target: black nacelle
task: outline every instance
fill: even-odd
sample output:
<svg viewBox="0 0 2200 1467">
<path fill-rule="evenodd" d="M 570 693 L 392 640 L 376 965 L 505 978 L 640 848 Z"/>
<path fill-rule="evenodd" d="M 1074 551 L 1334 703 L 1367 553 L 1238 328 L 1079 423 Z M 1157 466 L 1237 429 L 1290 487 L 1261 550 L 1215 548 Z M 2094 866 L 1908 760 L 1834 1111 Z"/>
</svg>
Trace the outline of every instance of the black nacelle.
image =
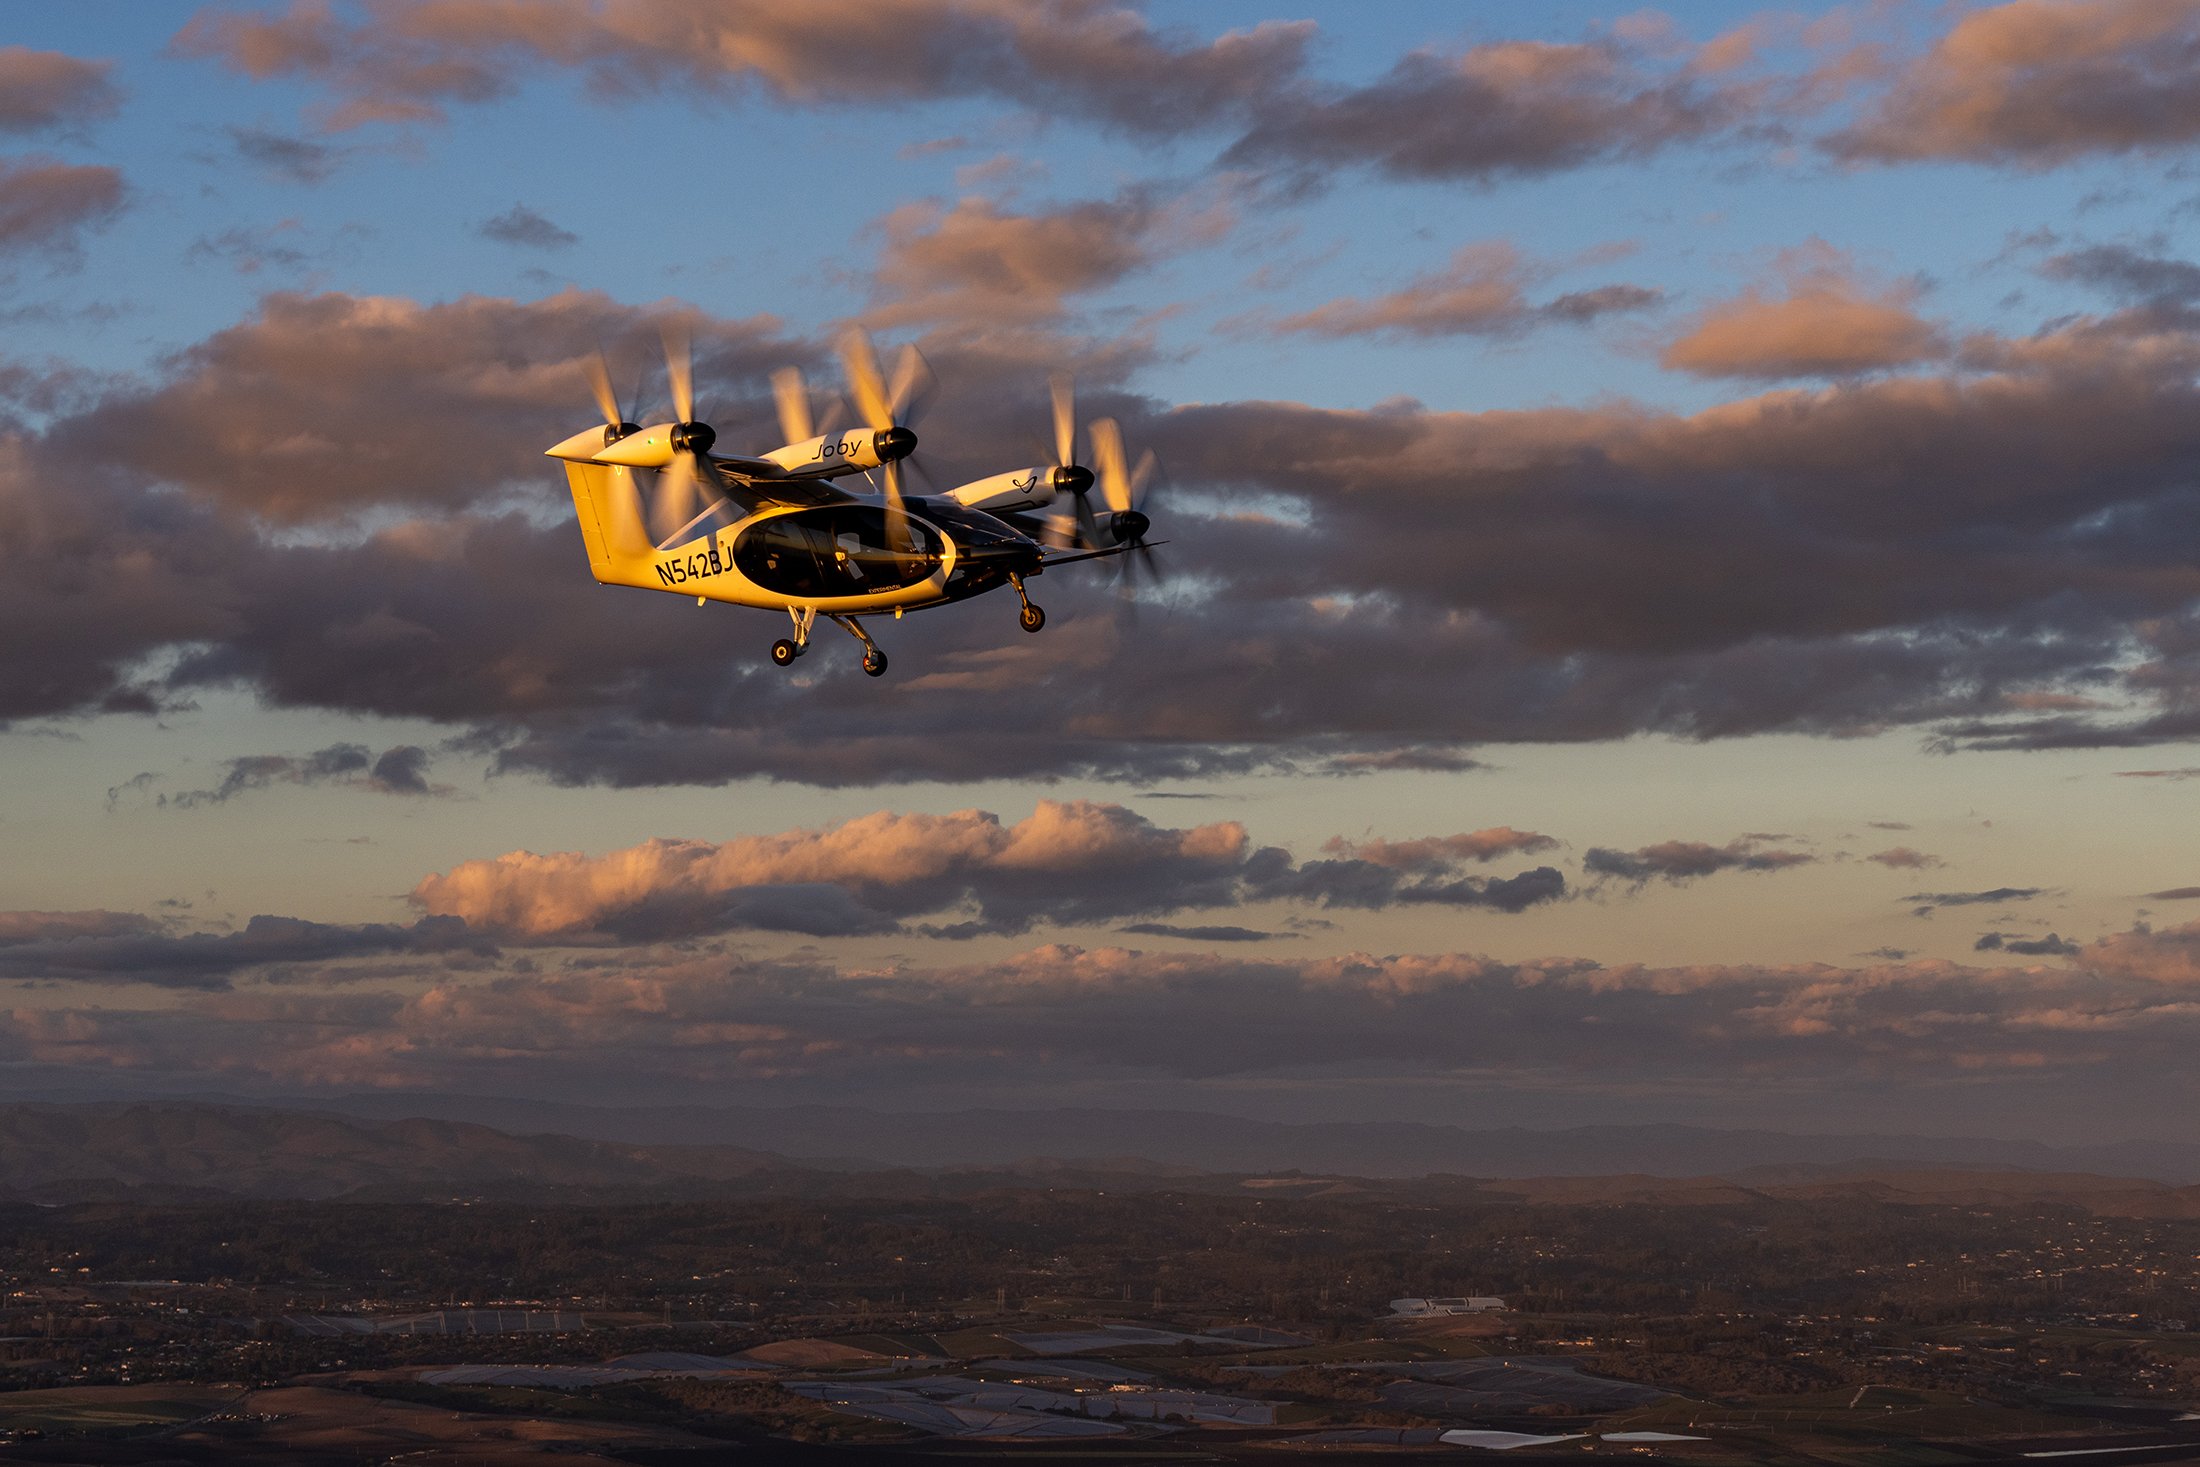
<svg viewBox="0 0 2200 1467">
<path fill-rule="evenodd" d="M 1117 543 L 1121 544 L 1141 542 L 1151 527 L 1150 519 L 1134 509 L 1116 513 L 1111 519 L 1110 530 Z"/>
<path fill-rule="evenodd" d="M 703 422 L 691 422 L 674 425 L 671 435 L 672 446 L 678 451 L 701 454 L 708 453 L 716 441 L 717 436 L 713 428 Z"/>
</svg>

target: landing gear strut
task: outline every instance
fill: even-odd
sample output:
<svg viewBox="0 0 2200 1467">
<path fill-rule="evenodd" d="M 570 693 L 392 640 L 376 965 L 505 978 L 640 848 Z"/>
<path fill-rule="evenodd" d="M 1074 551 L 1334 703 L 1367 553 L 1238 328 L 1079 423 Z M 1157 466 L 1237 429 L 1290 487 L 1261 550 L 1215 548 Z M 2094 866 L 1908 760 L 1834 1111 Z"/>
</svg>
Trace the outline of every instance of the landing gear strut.
<svg viewBox="0 0 2200 1467">
<path fill-rule="evenodd" d="M 854 617 L 834 614 L 829 614 L 831 619 L 848 631 L 862 643 L 865 649 L 862 667 L 866 674 L 873 677 L 883 676 L 889 666 L 885 655 Z"/>
<path fill-rule="evenodd" d="M 808 650 L 809 633 L 816 615 L 815 607 L 789 607 L 788 611 L 794 627 L 793 640 L 783 639 L 775 642 L 770 649 L 771 660 L 778 666 L 788 667 Z"/>
<path fill-rule="evenodd" d="M 1044 627 L 1046 620 L 1045 612 L 1029 600 L 1022 574 L 1011 573 L 1009 578 L 1021 601 L 1020 624 L 1027 633 L 1037 633 Z"/>
</svg>

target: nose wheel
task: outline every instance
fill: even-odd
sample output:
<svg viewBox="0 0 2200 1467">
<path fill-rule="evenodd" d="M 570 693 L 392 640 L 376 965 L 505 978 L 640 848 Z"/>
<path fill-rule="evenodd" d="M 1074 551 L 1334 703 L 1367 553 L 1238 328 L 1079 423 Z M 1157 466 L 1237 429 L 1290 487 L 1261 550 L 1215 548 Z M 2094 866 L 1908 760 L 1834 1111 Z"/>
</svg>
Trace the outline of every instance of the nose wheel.
<svg viewBox="0 0 2200 1467">
<path fill-rule="evenodd" d="M 888 669 L 888 660 L 883 653 L 875 648 L 865 654 L 862 663 L 862 669 L 868 675 L 875 678 L 883 675 Z"/>
<path fill-rule="evenodd" d="M 790 666 L 806 649 L 787 639 L 780 639 L 773 644 L 770 650 L 771 659 L 777 665 L 783 667 Z"/>
<path fill-rule="evenodd" d="M 1026 590 L 1023 575 L 1012 573 L 1009 578 L 1021 601 L 1020 624 L 1027 633 L 1038 633 L 1046 623 L 1045 612 L 1030 601 Z"/>
</svg>

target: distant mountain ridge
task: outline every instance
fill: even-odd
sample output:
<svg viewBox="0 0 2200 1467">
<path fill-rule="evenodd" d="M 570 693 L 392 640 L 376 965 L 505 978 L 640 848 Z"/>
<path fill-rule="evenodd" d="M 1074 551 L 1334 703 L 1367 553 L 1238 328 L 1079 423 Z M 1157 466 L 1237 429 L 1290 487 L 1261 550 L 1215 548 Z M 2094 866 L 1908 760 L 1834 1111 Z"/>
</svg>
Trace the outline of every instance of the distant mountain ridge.
<svg viewBox="0 0 2200 1467">
<path fill-rule="evenodd" d="M 997 1166 L 1029 1158 L 1130 1158 L 1209 1172 L 1252 1173 L 1294 1170 L 1383 1178 L 1446 1174 L 1485 1177 L 1603 1176 L 1626 1173 L 1679 1177 L 1719 1175 L 1753 1167 L 1848 1165 L 2009 1168 L 2136 1177 L 2178 1185 L 2200 1182 L 2200 1143 L 2124 1142 L 2066 1148 L 2019 1140 L 1730 1130 L 1670 1125 L 1482 1129 L 1419 1122 L 1275 1123 L 1201 1112 L 1072 1108 L 1030 1111 L 882 1112 L 854 1107 L 592 1107 L 484 1097 L 368 1094 L 289 1103 L 376 1117 L 435 1115 L 520 1131 L 541 1129 L 633 1144 L 738 1144 L 834 1166 Z"/>
<path fill-rule="evenodd" d="M 743 1146 L 665 1142 L 650 1144 L 542 1132 L 518 1135 L 472 1121 L 416 1116 L 384 1118 L 208 1102 L 0 1103 L 0 1201 L 285 1199 L 417 1201 L 462 1198 L 599 1203 L 769 1196 L 921 1197 L 1031 1187 L 1342 1197 L 1408 1190 L 1461 1202 L 1697 1206 L 1782 1200 L 1808 1203 L 1852 1201 L 1985 1206 L 2064 1205 L 2120 1216 L 2200 1217 L 2200 1186 L 2077 1172 L 1882 1159 L 1832 1163 L 1790 1161 L 1662 1175 L 1637 1166 L 1594 1175 L 1553 1169 L 1553 1151 L 1588 1157 L 1615 1138 L 1561 1132 L 1539 1171 L 1511 1178 L 1451 1174 L 1385 1179 L 1351 1168 L 1200 1168 L 1130 1155 L 1094 1160 L 1019 1159 L 1003 1163 L 837 1169 Z M 1711 1143 L 1703 1136 L 1657 1136 L 1673 1155 Z"/>
</svg>

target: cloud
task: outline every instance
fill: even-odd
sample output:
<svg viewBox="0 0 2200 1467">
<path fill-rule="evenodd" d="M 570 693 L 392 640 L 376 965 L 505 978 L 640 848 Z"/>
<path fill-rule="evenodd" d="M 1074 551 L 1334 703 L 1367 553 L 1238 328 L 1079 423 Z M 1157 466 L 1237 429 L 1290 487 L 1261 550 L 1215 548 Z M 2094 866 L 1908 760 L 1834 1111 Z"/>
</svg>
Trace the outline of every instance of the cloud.
<svg viewBox="0 0 2200 1467">
<path fill-rule="evenodd" d="M 2045 888 L 2002 887 L 1988 890 L 1968 892 L 1917 892 L 1900 898 L 1902 902 L 1915 904 L 1914 915 L 1925 918 L 1938 909 L 1980 905 L 1987 905 L 2029 900 L 2044 894 Z"/>
<path fill-rule="evenodd" d="M 1161 506 L 1179 590 L 1132 628 L 1092 568 L 1063 567 L 1034 586 L 1054 617 L 1044 637 L 1016 636 L 994 597 L 894 624 L 895 674 L 873 684 L 828 654 L 785 674 L 763 661 L 764 619 L 589 584 L 558 479 L 538 450 L 591 420 L 581 362 L 607 339 L 627 394 L 663 315 L 571 291 L 533 302 L 272 294 L 254 316 L 177 352 L 145 380 L 71 385 L 29 373 L 22 392 L 53 394 L 61 410 L 0 452 L 0 524 L 22 557 L 0 596 L 0 718 L 161 706 L 214 686 L 248 688 L 274 705 L 444 724 L 495 770 L 579 785 L 710 784 L 755 777 L 847 784 L 1033 777 L 1188 782 L 1247 770 L 1469 768 L 1485 742 L 1924 730 L 1950 748 L 2162 743 L 2200 733 L 2200 576 L 2176 549 L 2200 532 L 2190 466 L 2200 463 L 2200 337 L 2129 311 L 2063 320 L 1958 372 L 1887 375 L 1741 397 L 1686 414 L 1621 403 L 1479 414 L 1244 401 L 1174 406 L 1125 391 L 1123 351 L 928 338 L 942 384 L 924 449 L 940 483 L 1031 460 L 1047 419 L 1044 367 L 1074 361 L 1086 416 L 1116 415 L 1136 448 L 1156 447 L 1180 492 Z M 815 367 L 830 349 L 765 322 L 688 315 L 715 424 L 729 446 L 777 443 L 765 374 L 787 361 Z M 754 660 L 700 654 L 704 630 L 754 639 Z M 142 569 L 124 583 L 101 583 L 93 565 L 121 555 Z M 334 530 L 270 538 L 255 521 Z M 1030 716 L 994 716 L 1009 689 Z"/>
<path fill-rule="evenodd" d="M 1281 849 L 1255 847 L 1240 823 L 1223 822 L 1180 829 L 1159 826 L 1123 807 L 1086 801 L 1040 801 L 1030 817 L 1011 825 L 979 809 L 936 815 L 878 812 L 829 827 L 719 842 L 659 839 L 601 856 L 520 852 L 468 862 L 422 880 L 411 895 L 419 909 L 517 940 L 693 936 L 745 927 L 813 932 L 885 932 L 921 915 L 941 918 L 919 930 L 947 939 L 1026 931 L 1036 924 L 1091 924 L 1277 899 L 1374 909 L 1404 903 L 1435 903 L 1516 911 L 1563 894 L 1563 879 L 1548 867 L 1501 881 L 1456 875 L 1459 860 L 1487 861 L 1501 852 L 1471 836 L 1404 844 L 1428 848 L 1411 860 L 1386 863 L 1352 857 L 1297 864 Z"/>
<path fill-rule="evenodd" d="M 1270 22 L 1205 41 L 1155 29 L 1130 9 L 1066 0 L 770 0 L 736 6 L 557 0 L 516 8 L 491 0 L 390 0 L 349 24 L 324 4 L 298 0 L 279 12 L 201 11 L 174 39 L 178 52 L 211 59 L 253 79 L 297 78 L 326 90 L 323 124 L 331 128 L 440 120 L 452 104 L 476 104 L 507 95 L 533 69 L 567 68 L 581 73 L 599 101 L 664 93 L 725 101 L 758 91 L 779 105 L 880 104 L 952 98 L 991 98 L 1143 135 L 1169 136 L 1238 116 L 1298 73 L 1314 30 L 1311 24 Z"/>
<path fill-rule="evenodd" d="M 1557 848 L 1560 843 L 1549 835 L 1506 827 L 1495 827 L 1451 836 L 1399 841 L 1376 838 L 1356 842 L 1344 837 L 1332 837 L 1321 846 L 1324 853 L 1404 872 L 1416 872 L 1444 868 L 1464 860 L 1487 862 L 1502 856 L 1534 854 Z"/>
<path fill-rule="evenodd" d="M 2200 768 L 2188 767 L 2179 768 L 2117 771 L 2117 778 L 2144 778 L 2177 781 L 2200 777 Z"/>
<path fill-rule="evenodd" d="M 41 156 L 0 158 L 0 253 L 44 252 L 68 258 L 80 250 L 82 234 L 112 220 L 124 207 L 125 187 L 119 170 L 103 166 L 69 164 Z"/>
<path fill-rule="evenodd" d="M 1982 935 L 1974 944 L 1974 951 L 2004 951 L 2021 956 L 2053 956 L 2076 957 L 2084 951 L 2076 944 L 2069 942 L 2051 932 L 2043 938 L 2029 939 L 2013 934 L 1991 931 Z"/>
<path fill-rule="evenodd" d="M 286 271 L 298 269 L 308 263 L 309 255 L 296 244 L 301 226 L 294 220 L 285 220 L 273 226 L 261 228 L 238 226 L 195 240 L 186 253 L 186 260 L 226 259 L 240 275 L 252 276 L 270 270 Z"/>
<path fill-rule="evenodd" d="M 2093 286 L 2125 304 L 2140 309 L 2155 325 L 2172 327 L 2193 325 L 2200 320 L 2200 266 L 2186 260 L 2148 254 L 2120 245 L 2096 245 L 2055 255 L 2042 262 L 2041 272 L 2049 277 Z"/>
<path fill-rule="evenodd" d="M 1892 869 L 1926 869 L 1940 866 L 1944 864 L 1938 857 L 1903 845 L 1867 855 L 1864 859 Z"/>
<path fill-rule="evenodd" d="M 2186 886 L 2167 889 L 2146 894 L 2148 900 L 2181 900 L 2200 899 L 2200 886 Z"/>
<path fill-rule="evenodd" d="M 1056 1104 L 1114 1086 L 1141 1094 L 1303 1093 L 1407 1096 L 1422 1116 L 1456 1096 L 1532 1092 L 1539 1105 L 1643 1108 L 1678 1092 L 1740 1116 L 1812 1116 L 1824 1130 L 1868 1095 L 1892 1117 L 1930 1100 L 1944 1112 L 1971 1096 L 1987 1113 L 2098 1124 L 2126 1112 L 2137 1095 L 2172 1104 L 2193 1088 L 2187 1057 L 2200 1033 L 2200 929 L 2120 933 L 2053 964 L 1990 967 L 1898 958 L 1864 964 L 1605 965 L 1566 957 L 1512 962 L 1469 953 L 1294 955 L 1041 946 L 986 962 L 879 967 L 652 947 L 502 968 L 388 929 L 372 936 L 405 954 L 403 981 L 361 979 L 353 956 L 321 975 L 299 966 L 280 983 L 245 982 L 148 1001 L 26 1007 L 0 1017 L 0 1061 L 19 1068 L 122 1069 L 163 1082 L 332 1091 L 361 1086 L 586 1099 L 616 1095 L 725 1102 L 730 1095 L 908 1106 L 912 1095 L 950 1093 L 981 1104 Z M 343 944 L 310 928 L 287 937 L 297 948 Z"/>
<path fill-rule="evenodd" d="M 2168 150 L 2200 137 L 2200 10 L 2182 0 L 2012 0 L 1965 13 L 1924 54 L 1905 66 L 1857 123 L 1822 140 L 1833 156 L 1853 162 L 1889 163 L 1943 159 L 2043 168 L 2088 155 Z"/>
<path fill-rule="evenodd" d="M 1177 249 L 1214 238 L 1226 225 L 1227 215 L 1161 199 L 1148 190 L 1133 188 L 1110 200 L 1088 201 L 1030 213 L 1011 212 L 984 198 L 963 198 L 949 208 L 931 200 L 894 208 L 878 225 L 886 241 L 874 273 L 874 299 L 866 319 L 882 329 L 915 322 L 960 322 L 975 325 L 1045 321 L 1061 315 L 1071 298 L 1110 287 Z"/>
<path fill-rule="evenodd" d="M 1819 376 L 1843 376 L 1912 365 L 1946 356 L 1950 346 L 1941 329 L 1919 317 L 1912 308 L 1917 292 L 1913 285 L 1873 288 L 1856 279 L 1849 260 L 1816 240 L 1810 246 L 1784 254 L 1777 266 L 1783 293 L 1773 297 L 1752 286 L 1733 299 L 1708 306 L 1660 355 L 1661 365 L 1700 376 L 1766 380 Z"/>
<path fill-rule="evenodd" d="M 225 802 L 247 792 L 264 790 L 278 784 L 304 785 L 337 784 L 388 794 L 421 796 L 450 793 L 446 787 L 430 785 L 424 776 L 430 755 L 419 746 L 397 745 L 376 756 L 363 744 L 337 743 L 303 756 L 271 754 L 245 756 L 227 760 L 224 776 L 215 787 L 159 796 L 161 806 L 186 809 Z"/>
<path fill-rule="evenodd" d="M 1299 939 L 1303 934 L 1284 932 L 1275 932 L 1230 925 L 1196 925 L 1186 926 L 1155 922 L 1140 922 L 1122 925 L 1115 930 L 1124 934 L 1168 937 L 1180 940 L 1205 943 L 1227 943 Z"/>
<path fill-rule="evenodd" d="M 110 913 L 0 913 L 0 980 L 145 985 L 182 989 L 224 990 L 238 973 L 281 965 L 324 965 L 357 958 L 395 954 L 494 956 L 493 945 L 458 921 L 430 916 L 406 927 L 389 924 L 336 925 L 270 915 L 253 916 L 241 931 L 175 933 L 145 919 Z M 21 936 L 10 936 L 10 921 L 27 919 Z"/>
<path fill-rule="evenodd" d="M 1398 178 L 1481 183 L 1651 155 L 1680 142 L 1709 142 L 1760 119 L 1769 97 L 1762 85 L 1691 66 L 1702 53 L 1673 55 L 1672 47 L 1618 29 L 1578 43 L 1503 40 L 1448 54 L 1423 49 L 1402 58 L 1377 82 L 1357 87 L 1307 84 L 1272 95 L 1252 126 L 1223 156 L 1233 166 L 1277 164 L 1313 172 L 1359 163 Z"/>
<path fill-rule="evenodd" d="M 1274 322 L 1274 331 L 1336 338 L 1367 335 L 1436 338 L 1460 335 L 1517 336 L 1543 324 L 1587 324 L 1606 315 L 1639 311 L 1661 303 L 1660 291 L 1632 285 L 1612 285 L 1564 294 L 1534 305 L 1527 300 L 1524 288 L 1536 277 L 1512 246 L 1500 241 L 1461 246 L 1447 267 L 1421 277 L 1395 292 L 1372 298 L 1342 297 Z"/>
<path fill-rule="evenodd" d="M 506 213 L 488 219 L 478 227 L 478 233 L 491 240 L 525 248 L 551 250 L 568 248 L 579 243 L 579 236 L 558 226 L 542 215 L 522 204 L 515 203 Z"/>
<path fill-rule="evenodd" d="M 90 435 L 111 437 L 101 454 L 228 505 L 288 523 L 347 517 L 370 505 L 453 506 L 516 481 L 544 484 L 542 450 L 592 415 L 582 363 L 603 341 L 626 372 L 658 357 L 654 323 L 667 315 L 623 307 L 598 293 L 569 291 L 529 304 L 474 296 L 431 306 L 395 298 L 278 293 L 264 297 L 256 317 L 213 335 L 170 360 L 168 377 L 150 388 L 118 391 L 79 426 Z M 695 322 L 699 368 L 719 378 L 758 378 L 799 350 L 775 343 L 768 322 Z"/>
<path fill-rule="evenodd" d="M 119 109 L 122 94 L 109 78 L 112 62 L 84 60 L 59 53 L 13 45 L 0 48 L 0 132 L 24 134 L 83 125 L 109 117 Z"/>
<path fill-rule="evenodd" d="M 136 936 L 157 931 L 160 925 L 140 914 L 95 910 L 78 911 L 0 911 L 0 945 L 9 946 L 27 943 Z"/>
<path fill-rule="evenodd" d="M 343 147 L 262 128 L 232 126 L 224 129 L 236 155 L 259 171 L 286 182 L 309 185 L 325 182 L 351 150 Z"/>
<path fill-rule="evenodd" d="M 1723 846 L 1674 839 L 1630 851 L 1593 847 L 1584 855 L 1583 867 L 1591 876 L 1626 881 L 1639 889 L 1654 878 L 1678 884 L 1728 870 L 1769 872 L 1817 862 L 1818 858 L 1805 852 L 1762 848 L 1774 836 L 1743 836 Z"/>
</svg>

